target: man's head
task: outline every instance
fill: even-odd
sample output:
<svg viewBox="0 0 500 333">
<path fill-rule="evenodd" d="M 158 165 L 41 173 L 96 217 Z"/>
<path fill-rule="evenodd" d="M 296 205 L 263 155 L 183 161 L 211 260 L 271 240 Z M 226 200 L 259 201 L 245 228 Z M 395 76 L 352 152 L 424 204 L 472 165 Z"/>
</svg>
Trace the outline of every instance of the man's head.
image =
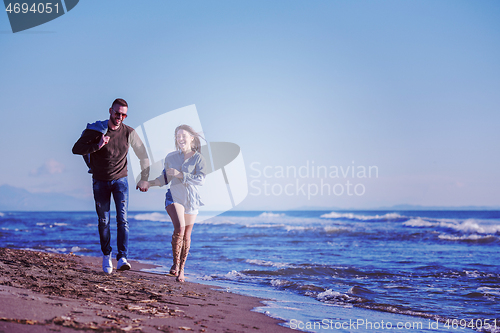
<svg viewBox="0 0 500 333">
<path fill-rule="evenodd" d="M 112 104 L 112 106 L 109 110 L 110 116 L 110 121 L 113 126 L 117 128 L 121 125 L 122 121 L 127 117 L 128 104 L 127 103 L 124 99 L 119 98 L 114 100 Z"/>
</svg>

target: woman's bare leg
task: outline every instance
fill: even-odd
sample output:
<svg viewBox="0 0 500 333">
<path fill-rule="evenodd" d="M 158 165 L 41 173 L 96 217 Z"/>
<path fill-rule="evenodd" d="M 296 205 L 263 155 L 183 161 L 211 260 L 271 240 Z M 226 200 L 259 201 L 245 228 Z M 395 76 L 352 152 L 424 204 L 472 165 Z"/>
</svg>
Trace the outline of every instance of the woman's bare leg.
<svg viewBox="0 0 500 333">
<path fill-rule="evenodd" d="M 184 217 L 185 223 L 185 227 L 183 239 L 183 245 L 180 260 L 179 270 L 177 280 L 181 282 L 185 282 L 184 273 L 184 269 L 186 260 L 189 253 L 191 241 L 191 235 L 194 224 L 197 215 L 189 214 L 185 214 Z"/>
<path fill-rule="evenodd" d="M 167 212 L 172 220 L 174 231 L 172 235 L 172 243 L 173 264 L 170 270 L 171 275 L 178 276 L 179 271 L 180 259 L 183 246 L 183 242 L 185 231 L 184 208 L 181 204 L 174 203 L 166 207 Z"/>
</svg>

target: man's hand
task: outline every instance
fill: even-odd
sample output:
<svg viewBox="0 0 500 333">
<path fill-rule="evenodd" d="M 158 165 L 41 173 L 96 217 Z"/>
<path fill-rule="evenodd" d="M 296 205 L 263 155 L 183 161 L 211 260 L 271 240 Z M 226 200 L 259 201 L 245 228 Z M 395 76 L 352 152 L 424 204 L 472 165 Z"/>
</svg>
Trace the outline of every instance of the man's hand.
<svg viewBox="0 0 500 333">
<path fill-rule="evenodd" d="M 140 189 L 141 192 L 147 192 L 150 186 L 149 182 L 141 180 L 142 181 L 139 181 L 136 187 L 136 189 Z"/>
<path fill-rule="evenodd" d="M 110 138 L 109 136 L 106 136 L 103 134 L 99 143 L 99 149 L 100 149 L 109 142 Z"/>
</svg>

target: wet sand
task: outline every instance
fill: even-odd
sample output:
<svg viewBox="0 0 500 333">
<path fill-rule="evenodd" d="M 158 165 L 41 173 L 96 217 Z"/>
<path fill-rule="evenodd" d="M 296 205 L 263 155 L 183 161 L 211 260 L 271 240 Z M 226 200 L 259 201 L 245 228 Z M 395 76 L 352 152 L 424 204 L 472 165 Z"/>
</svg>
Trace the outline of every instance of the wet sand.
<svg viewBox="0 0 500 333">
<path fill-rule="evenodd" d="M 278 333 L 295 331 L 278 325 L 280 321 L 250 310 L 263 305 L 260 299 L 216 290 L 211 286 L 187 282 L 179 283 L 172 276 L 143 272 L 139 270 L 154 266 L 131 261 L 132 270 L 121 272 L 114 270 L 111 276 L 103 273 L 101 267 L 101 258 L 0 248 L 0 332 L 72 332 L 81 331 L 114 332 L 268 332 Z"/>
</svg>

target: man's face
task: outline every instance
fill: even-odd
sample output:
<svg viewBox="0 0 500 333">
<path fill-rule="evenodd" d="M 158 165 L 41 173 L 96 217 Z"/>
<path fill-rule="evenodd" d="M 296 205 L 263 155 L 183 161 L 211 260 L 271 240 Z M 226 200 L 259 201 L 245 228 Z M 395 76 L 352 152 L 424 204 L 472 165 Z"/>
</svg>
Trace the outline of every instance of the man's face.
<svg viewBox="0 0 500 333">
<path fill-rule="evenodd" d="M 116 126 L 120 126 L 122 122 L 126 117 L 128 108 L 125 106 L 116 105 L 109 109 L 110 117 L 110 119 L 113 125 Z"/>
</svg>

